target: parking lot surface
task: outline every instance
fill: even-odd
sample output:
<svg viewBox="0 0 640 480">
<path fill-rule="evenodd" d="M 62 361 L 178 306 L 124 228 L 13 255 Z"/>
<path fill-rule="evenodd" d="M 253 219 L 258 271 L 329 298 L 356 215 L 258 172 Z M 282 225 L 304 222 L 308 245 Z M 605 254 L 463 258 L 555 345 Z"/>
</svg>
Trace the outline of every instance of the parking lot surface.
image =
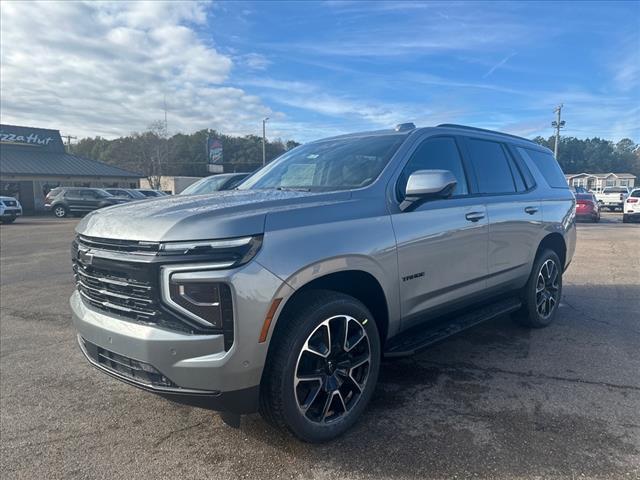
<svg viewBox="0 0 640 480">
<path fill-rule="evenodd" d="M 501 318 L 454 337 L 417 356 L 383 364 L 378 390 L 364 417 L 346 436 L 325 445 L 307 445 L 269 428 L 258 415 L 243 417 L 241 429 L 229 429 L 214 412 L 177 405 L 123 384 L 93 369 L 77 349 L 67 299 L 74 289 L 68 252 L 76 220 L 25 218 L 0 228 L 1 253 L 0 386 L 0 477 L 9 479 L 132 478 L 257 478 L 331 479 L 336 478 L 409 479 L 640 478 L 640 225 L 621 224 L 619 214 L 604 214 L 600 224 L 579 224 L 577 251 L 564 283 L 564 296 L 556 323 L 547 329 L 532 331 L 518 327 L 508 318 Z"/>
</svg>

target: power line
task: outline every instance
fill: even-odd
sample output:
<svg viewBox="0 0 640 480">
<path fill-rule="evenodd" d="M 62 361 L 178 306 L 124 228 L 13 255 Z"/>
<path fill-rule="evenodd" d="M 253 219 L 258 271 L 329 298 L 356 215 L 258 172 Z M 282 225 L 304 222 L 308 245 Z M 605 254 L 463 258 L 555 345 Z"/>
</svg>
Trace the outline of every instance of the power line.
<svg viewBox="0 0 640 480">
<path fill-rule="evenodd" d="M 66 138 L 67 142 L 66 143 L 67 146 L 70 146 L 72 138 L 73 140 L 77 139 L 77 137 L 76 136 L 66 135 L 61 135 L 62 138 Z"/>
</svg>

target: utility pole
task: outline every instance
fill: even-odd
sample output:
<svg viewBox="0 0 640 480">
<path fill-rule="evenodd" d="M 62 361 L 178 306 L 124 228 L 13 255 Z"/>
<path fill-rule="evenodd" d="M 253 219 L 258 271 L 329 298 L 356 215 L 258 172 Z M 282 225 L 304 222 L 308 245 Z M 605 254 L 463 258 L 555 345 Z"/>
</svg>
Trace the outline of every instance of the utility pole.
<svg viewBox="0 0 640 480">
<path fill-rule="evenodd" d="M 66 143 L 67 146 L 70 146 L 71 142 L 71 139 L 77 139 L 77 137 L 76 136 L 66 135 L 62 135 L 61 134 L 62 138 L 66 138 L 67 142 Z"/>
<path fill-rule="evenodd" d="M 263 132 L 262 137 L 262 166 L 264 167 L 266 164 L 266 123 L 269 119 L 269 117 L 267 117 L 262 120 L 262 128 Z"/>
<path fill-rule="evenodd" d="M 554 155 L 557 161 L 558 156 L 558 152 L 560 136 L 560 129 L 564 127 L 566 122 L 561 119 L 561 112 L 564 104 L 560 104 L 554 109 L 554 113 L 557 113 L 557 120 L 552 122 L 552 125 L 556 130 L 555 138 Z"/>
</svg>

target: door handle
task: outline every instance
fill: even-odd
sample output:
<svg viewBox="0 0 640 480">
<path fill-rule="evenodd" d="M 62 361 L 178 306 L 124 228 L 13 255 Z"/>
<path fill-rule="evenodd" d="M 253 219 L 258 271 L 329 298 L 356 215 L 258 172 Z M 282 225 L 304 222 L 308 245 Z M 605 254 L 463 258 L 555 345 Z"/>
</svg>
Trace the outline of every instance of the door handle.
<svg viewBox="0 0 640 480">
<path fill-rule="evenodd" d="M 527 207 L 523 210 L 528 214 L 533 215 L 538 212 L 538 208 L 536 207 L 528 206 L 530 207 Z"/>
<path fill-rule="evenodd" d="M 484 213 L 478 212 L 470 212 L 465 215 L 465 217 L 468 221 L 475 222 L 479 221 L 485 217 Z"/>
</svg>

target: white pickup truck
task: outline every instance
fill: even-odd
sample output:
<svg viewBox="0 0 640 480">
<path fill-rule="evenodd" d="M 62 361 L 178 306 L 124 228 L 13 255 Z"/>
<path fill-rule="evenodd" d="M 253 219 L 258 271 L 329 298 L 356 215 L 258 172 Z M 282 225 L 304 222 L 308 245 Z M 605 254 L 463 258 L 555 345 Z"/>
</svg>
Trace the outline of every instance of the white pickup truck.
<svg viewBox="0 0 640 480">
<path fill-rule="evenodd" d="M 596 199 L 601 208 L 607 208 L 612 211 L 619 209 L 622 210 L 625 201 L 629 194 L 629 189 L 626 187 L 605 187 L 601 193 L 595 193 Z"/>
</svg>

